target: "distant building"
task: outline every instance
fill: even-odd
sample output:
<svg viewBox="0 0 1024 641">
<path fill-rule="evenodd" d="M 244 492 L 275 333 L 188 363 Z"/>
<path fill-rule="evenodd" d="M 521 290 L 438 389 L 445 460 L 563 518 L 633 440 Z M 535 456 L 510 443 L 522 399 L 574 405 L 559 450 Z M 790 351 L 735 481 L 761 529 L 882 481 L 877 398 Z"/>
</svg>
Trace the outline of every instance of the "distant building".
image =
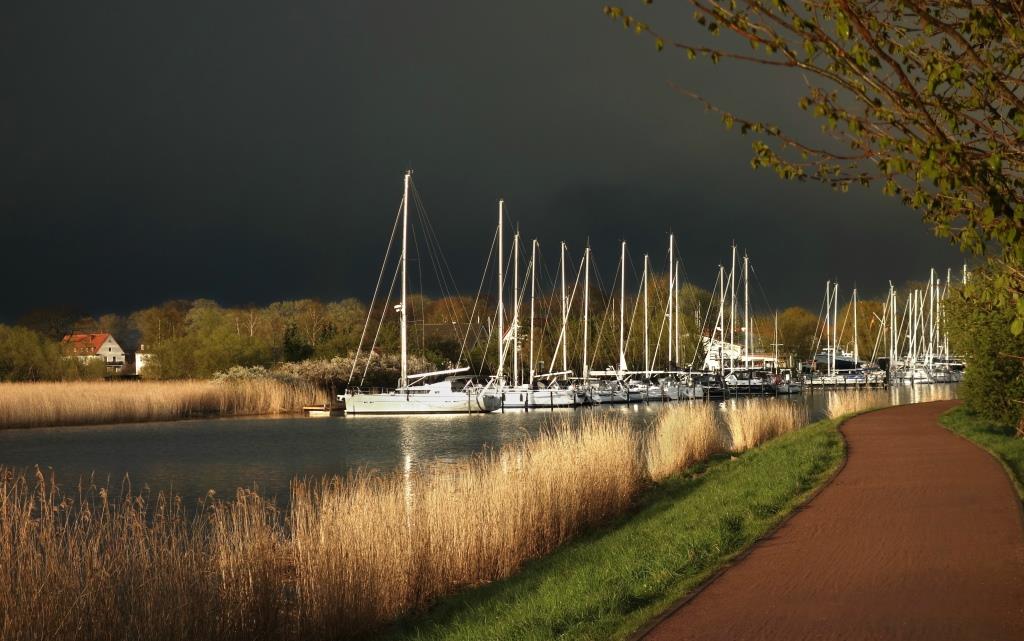
<svg viewBox="0 0 1024 641">
<path fill-rule="evenodd" d="M 68 356 L 75 357 L 83 361 L 102 359 L 108 371 L 117 373 L 125 366 L 125 352 L 110 333 L 76 333 L 64 336 L 62 343 Z"/>
<path fill-rule="evenodd" d="M 146 367 L 148 366 L 152 353 L 147 351 L 146 350 L 145 345 L 140 345 L 138 350 L 135 352 L 134 356 L 135 376 L 144 376 Z"/>
</svg>

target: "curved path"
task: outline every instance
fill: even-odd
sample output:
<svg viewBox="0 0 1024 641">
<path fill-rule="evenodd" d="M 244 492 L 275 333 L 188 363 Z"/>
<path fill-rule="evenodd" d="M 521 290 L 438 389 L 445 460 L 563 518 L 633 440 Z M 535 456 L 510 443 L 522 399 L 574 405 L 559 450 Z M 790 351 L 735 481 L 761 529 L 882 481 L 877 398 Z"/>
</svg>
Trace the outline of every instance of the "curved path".
<svg viewBox="0 0 1024 641">
<path fill-rule="evenodd" d="M 831 484 L 772 535 L 755 546 L 749 554 L 643 635 L 646 641 L 766 639 L 783 641 L 858 640 L 1024 640 L 1024 513 L 1004 469 L 988 453 L 938 425 L 937 418 L 956 403 L 949 401 L 898 407 L 864 415 L 848 421 L 842 429 L 848 443 L 848 462 Z"/>
</svg>

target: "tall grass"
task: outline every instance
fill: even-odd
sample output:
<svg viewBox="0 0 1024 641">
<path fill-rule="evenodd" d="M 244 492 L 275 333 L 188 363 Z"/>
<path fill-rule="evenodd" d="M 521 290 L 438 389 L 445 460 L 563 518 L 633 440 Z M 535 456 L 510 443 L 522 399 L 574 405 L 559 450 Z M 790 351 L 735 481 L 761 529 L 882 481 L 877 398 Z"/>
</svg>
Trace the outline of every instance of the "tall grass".
<svg viewBox="0 0 1024 641">
<path fill-rule="evenodd" d="M 527 560 L 548 553 L 581 530 L 623 512 L 646 483 L 636 433 L 625 420 L 605 417 L 577 426 L 560 425 L 530 441 L 457 463 L 383 476 L 362 473 L 351 477 L 293 482 L 291 506 L 285 513 L 251 491 L 240 490 L 232 502 L 209 501 L 197 516 L 189 517 L 178 500 L 159 496 L 151 503 L 137 496 L 114 502 L 104 489 L 67 494 L 39 473 L 34 480 L 0 469 L 0 575 L 9 589 L 0 590 L 0 637 L 6 641 L 29 639 L 315 639 L 357 638 L 391 620 L 461 588 L 510 576 Z"/>
<path fill-rule="evenodd" d="M 893 404 L 892 395 L 889 391 L 874 389 L 865 389 L 863 390 L 854 390 L 834 391 L 828 396 L 826 412 L 828 417 L 834 419 L 846 415 L 886 407 Z"/>
<path fill-rule="evenodd" d="M 798 426 L 799 412 L 789 403 L 753 401 L 728 408 L 723 421 L 714 406 L 698 403 L 668 407 L 646 431 L 637 431 L 623 416 L 584 414 L 554 424 L 535 438 L 454 463 L 405 469 L 389 474 L 368 473 L 292 482 L 289 508 L 282 510 L 253 491 L 240 490 L 230 502 L 206 498 L 198 510 L 185 510 L 177 497 L 126 495 L 114 500 L 106 489 L 63 490 L 38 471 L 34 478 L 0 468 L 0 578 L 8 588 L 0 591 L 0 637 L 3 641 L 82 639 L 303 639 L 364 638 L 385 624 L 467 586 L 481 585 L 510 576 L 526 561 L 547 554 L 582 531 L 625 512 L 645 487 L 720 451 L 740 451 Z"/>
<path fill-rule="evenodd" d="M 652 480 L 660 481 L 690 466 L 726 449 L 727 436 L 715 406 L 707 403 L 688 403 L 666 407 L 654 421 L 647 441 L 646 454 L 647 471 Z"/>
<path fill-rule="evenodd" d="M 757 399 L 742 399 L 727 404 L 723 412 L 729 439 L 728 449 L 733 452 L 741 452 L 757 446 L 766 441 L 796 429 L 807 422 L 806 407 L 790 402 L 767 402 Z"/>
<path fill-rule="evenodd" d="M 300 411 L 303 405 L 327 400 L 327 394 L 312 385 L 283 383 L 269 378 L 227 382 L 190 380 L 186 381 L 115 383 L 103 382 L 0 383 L 0 429 L 11 428 L 168 420 L 200 416 L 232 416 L 283 413 Z"/>
</svg>

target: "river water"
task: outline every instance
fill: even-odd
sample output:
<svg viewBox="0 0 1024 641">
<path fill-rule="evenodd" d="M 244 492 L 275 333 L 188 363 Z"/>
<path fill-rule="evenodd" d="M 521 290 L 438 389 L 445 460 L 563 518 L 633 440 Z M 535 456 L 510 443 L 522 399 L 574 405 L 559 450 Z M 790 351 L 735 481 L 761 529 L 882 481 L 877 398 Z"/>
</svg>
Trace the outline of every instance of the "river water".
<svg viewBox="0 0 1024 641">
<path fill-rule="evenodd" d="M 393 417 L 367 416 L 328 418 L 244 418 L 25 429 L 0 431 L 0 466 L 30 470 L 37 466 L 48 474 L 51 469 L 60 483 L 70 489 L 83 480 L 115 488 L 130 480 L 132 491 L 173 491 L 188 500 L 204 496 L 213 489 L 219 497 L 227 497 L 238 487 L 257 487 L 262 494 L 287 501 L 289 483 L 293 478 L 345 474 L 360 468 L 383 470 L 408 468 L 435 462 L 448 462 L 536 435 L 553 421 L 573 420 L 584 412 L 611 412 L 621 414 L 640 428 L 655 416 L 662 404 L 654 403 L 565 410 L 444 416 Z M 902 403 L 954 396 L 956 388 L 946 385 L 893 388 L 893 400 Z M 829 392 L 819 390 L 790 397 L 767 398 L 762 401 L 805 404 L 811 421 L 824 417 Z"/>
</svg>

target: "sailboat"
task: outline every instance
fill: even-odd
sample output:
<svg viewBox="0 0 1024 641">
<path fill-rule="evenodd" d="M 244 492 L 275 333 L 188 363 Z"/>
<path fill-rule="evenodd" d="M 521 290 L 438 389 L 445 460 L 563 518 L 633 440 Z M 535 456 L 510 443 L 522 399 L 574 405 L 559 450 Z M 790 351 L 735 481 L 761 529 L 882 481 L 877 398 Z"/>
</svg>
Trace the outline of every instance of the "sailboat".
<svg viewBox="0 0 1024 641">
<path fill-rule="evenodd" d="M 344 396 L 346 414 L 411 414 L 491 412 L 499 408 L 499 399 L 487 393 L 469 377 L 455 376 L 469 371 L 469 366 L 414 374 L 408 373 L 407 274 L 409 193 L 412 171 L 405 174 L 401 216 L 402 234 L 400 267 L 401 271 L 401 303 L 395 306 L 400 315 L 401 370 L 398 387 L 394 390 L 382 392 L 367 392 L 357 389 L 347 389 Z"/>
<path fill-rule="evenodd" d="M 529 345 L 529 362 L 526 380 L 522 380 L 523 373 L 520 364 L 520 319 L 521 301 L 519 276 L 520 236 L 517 230 L 513 238 L 513 282 L 512 323 L 507 332 L 504 328 L 504 201 L 499 199 L 498 242 L 498 301 L 497 320 L 499 340 L 498 345 L 498 370 L 487 386 L 486 393 L 497 398 L 500 409 L 549 409 L 574 407 L 582 403 L 582 396 L 573 386 L 562 387 L 554 377 L 543 377 L 536 375 L 534 346 L 535 322 L 537 254 L 538 242 L 535 238 L 531 245 L 531 259 L 527 269 L 530 279 L 530 322 L 527 338 Z M 505 355 L 507 347 L 512 350 L 512 372 L 511 379 L 505 377 Z M 562 295 L 564 308 L 564 272 L 563 268 L 562 285 Z M 540 383 L 544 378 L 548 380 L 547 384 Z M 566 317 L 563 311 L 563 324 Z"/>
</svg>

